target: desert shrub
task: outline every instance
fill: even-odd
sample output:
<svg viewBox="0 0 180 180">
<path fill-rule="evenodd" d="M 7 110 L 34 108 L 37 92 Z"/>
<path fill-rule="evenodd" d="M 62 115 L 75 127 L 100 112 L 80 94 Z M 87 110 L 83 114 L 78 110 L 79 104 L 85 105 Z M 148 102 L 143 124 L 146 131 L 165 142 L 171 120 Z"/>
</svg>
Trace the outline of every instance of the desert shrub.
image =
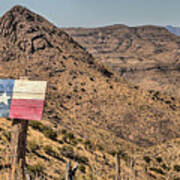
<svg viewBox="0 0 180 180">
<path fill-rule="evenodd" d="M 99 151 L 103 151 L 105 149 L 99 144 L 96 145 L 96 146 Z"/>
<path fill-rule="evenodd" d="M 63 147 L 59 149 L 62 155 L 68 158 L 73 159 L 74 157 L 74 152 L 73 147 L 69 146 L 63 146 Z"/>
<path fill-rule="evenodd" d="M 62 141 L 63 141 L 69 144 L 76 145 L 78 144 L 78 142 L 75 138 L 73 133 L 69 132 L 68 134 L 67 132 L 63 134 Z"/>
<path fill-rule="evenodd" d="M 65 130 L 64 128 L 61 132 L 62 134 L 66 134 L 67 132 L 66 128 Z"/>
<path fill-rule="evenodd" d="M 109 78 L 112 77 L 113 73 L 106 67 L 102 67 L 99 69 L 103 75 Z"/>
<path fill-rule="evenodd" d="M 166 166 L 167 165 L 163 163 L 161 167 L 165 170 L 168 170 L 169 172 L 170 168 Z"/>
<path fill-rule="evenodd" d="M 50 156 L 51 156 L 56 159 L 60 161 L 65 162 L 65 161 L 56 150 L 53 149 L 50 145 L 46 145 L 44 148 L 45 153 L 49 155 Z"/>
<path fill-rule="evenodd" d="M 53 149 L 50 145 L 46 145 L 44 148 L 45 153 L 49 155 L 54 157 L 58 156 L 57 152 L 53 150 Z"/>
<path fill-rule="evenodd" d="M 146 163 L 150 163 L 151 159 L 149 156 L 144 156 L 143 158 Z"/>
<path fill-rule="evenodd" d="M 45 136 L 53 140 L 56 140 L 57 136 L 57 134 L 52 128 L 45 126 L 44 125 L 43 133 Z"/>
<path fill-rule="evenodd" d="M 113 86 L 111 85 L 108 87 L 111 89 L 113 89 Z"/>
<path fill-rule="evenodd" d="M 60 144 L 61 144 L 65 143 L 61 140 L 58 140 L 59 145 Z"/>
<path fill-rule="evenodd" d="M 159 99 L 160 92 L 159 91 L 155 91 L 152 98 L 154 100 L 159 100 L 160 98 Z"/>
<path fill-rule="evenodd" d="M 53 130 L 53 129 L 49 127 L 44 125 L 41 123 L 37 121 L 31 121 L 30 124 L 33 129 L 38 130 L 41 132 L 47 137 L 53 140 L 56 140 L 57 136 L 57 132 Z"/>
<path fill-rule="evenodd" d="M 139 89 L 139 86 L 134 86 L 135 89 Z"/>
<path fill-rule="evenodd" d="M 110 155 L 114 156 L 118 153 L 114 150 L 110 150 L 112 151 L 108 151 L 108 152 Z"/>
<path fill-rule="evenodd" d="M 45 169 L 45 168 L 42 164 L 38 162 L 37 164 L 33 165 L 29 165 L 27 166 L 27 170 L 30 175 L 36 175 L 40 176 L 43 172 Z"/>
<path fill-rule="evenodd" d="M 78 142 L 82 142 L 83 140 L 80 138 L 77 139 Z"/>
<path fill-rule="evenodd" d="M 160 157 L 156 157 L 156 161 L 160 163 L 162 162 L 162 158 Z"/>
<path fill-rule="evenodd" d="M 86 166 L 89 162 L 89 159 L 85 156 L 81 156 L 77 155 L 76 154 L 75 159 L 78 163 L 86 164 Z"/>
<path fill-rule="evenodd" d="M 74 134 L 70 132 L 68 134 L 67 132 L 67 137 L 70 139 L 74 139 Z"/>
<path fill-rule="evenodd" d="M 43 128 L 43 124 L 38 121 L 30 121 L 30 125 L 33 129 L 41 131 Z"/>
<path fill-rule="evenodd" d="M 180 165 L 174 165 L 174 171 L 179 172 L 180 172 Z"/>
<path fill-rule="evenodd" d="M 75 146 L 78 144 L 78 140 L 74 139 L 71 141 L 71 143 L 74 147 Z"/>
<path fill-rule="evenodd" d="M 171 104 L 171 101 L 167 101 L 169 100 L 165 101 L 166 104 Z"/>
<path fill-rule="evenodd" d="M 159 96 L 160 92 L 158 91 L 157 90 L 154 94 L 154 96 L 157 96 L 155 97 Z"/>
<path fill-rule="evenodd" d="M 40 149 L 39 145 L 38 144 L 37 145 L 35 141 L 31 141 L 28 143 L 29 149 L 30 150 L 33 152 L 34 152 L 39 149 Z"/>
<path fill-rule="evenodd" d="M 92 149 L 93 147 L 93 146 L 90 140 L 86 140 L 85 139 L 84 144 L 87 150 L 88 149 Z"/>
<path fill-rule="evenodd" d="M 79 170 L 83 173 L 86 173 L 86 167 L 84 165 L 80 164 L 79 166 Z"/>
</svg>

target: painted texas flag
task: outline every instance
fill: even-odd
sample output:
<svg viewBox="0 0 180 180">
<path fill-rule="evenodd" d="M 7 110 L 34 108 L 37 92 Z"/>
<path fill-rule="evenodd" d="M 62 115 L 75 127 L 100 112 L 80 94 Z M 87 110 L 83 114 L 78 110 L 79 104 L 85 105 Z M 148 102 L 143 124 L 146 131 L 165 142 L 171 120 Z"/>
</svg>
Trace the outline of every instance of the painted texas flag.
<svg viewBox="0 0 180 180">
<path fill-rule="evenodd" d="M 32 81 L 26 80 L 0 79 L 0 117 L 5 117 L 17 119 L 34 120 L 41 120 L 42 118 L 43 109 L 45 96 L 46 85 L 46 81 Z"/>
</svg>

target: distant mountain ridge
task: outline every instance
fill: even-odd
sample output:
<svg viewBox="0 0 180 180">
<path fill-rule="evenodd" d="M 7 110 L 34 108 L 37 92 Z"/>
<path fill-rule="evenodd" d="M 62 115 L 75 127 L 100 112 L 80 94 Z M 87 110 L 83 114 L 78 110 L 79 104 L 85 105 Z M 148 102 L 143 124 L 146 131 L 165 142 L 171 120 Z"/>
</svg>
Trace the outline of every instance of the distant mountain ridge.
<svg viewBox="0 0 180 180">
<path fill-rule="evenodd" d="M 98 60 L 106 64 L 121 75 L 128 81 L 134 84 L 143 88 L 143 89 L 161 91 L 173 96 L 180 96 L 180 84 L 179 77 L 180 73 L 179 69 L 180 65 L 180 37 L 173 34 L 168 31 L 165 27 L 159 26 L 150 26 L 129 27 L 121 24 L 119 25 L 115 25 L 97 28 L 71 28 L 63 29 L 69 34 L 78 42 L 84 47 Z"/>
<path fill-rule="evenodd" d="M 174 34 L 178 36 L 180 36 L 180 26 L 178 27 L 173 26 L 169 25 L 166 26 L 166 27 L 168 30 L 169 31 Z"/>
</svg>

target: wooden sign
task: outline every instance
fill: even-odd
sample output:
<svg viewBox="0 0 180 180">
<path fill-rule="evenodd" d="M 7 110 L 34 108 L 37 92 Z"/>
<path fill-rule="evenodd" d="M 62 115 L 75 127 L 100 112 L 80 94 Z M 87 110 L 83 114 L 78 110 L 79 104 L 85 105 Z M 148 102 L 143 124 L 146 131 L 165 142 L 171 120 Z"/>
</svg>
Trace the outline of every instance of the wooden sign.
<svg viewBox="0 0 180 180">
<path fill-rule="evenodd" d="M 42 115 L 44 103 L 46 86 L 46 81 L 37 81 L 21 80 L 5 79 L 7 80 L 1 79 L 0 80 L 0 117 L 5 117 L 17 119 L 36 120 L 40 120 L 42 119 Z"/>
</svg>

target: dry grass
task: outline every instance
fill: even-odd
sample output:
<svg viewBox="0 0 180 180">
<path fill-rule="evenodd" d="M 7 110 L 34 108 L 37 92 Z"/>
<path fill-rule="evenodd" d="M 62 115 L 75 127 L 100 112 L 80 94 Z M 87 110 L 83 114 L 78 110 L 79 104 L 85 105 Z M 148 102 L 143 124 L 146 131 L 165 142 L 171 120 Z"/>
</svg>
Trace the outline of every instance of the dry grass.
<svg viewBox="0 0 180 180">
<path fill-rule="evenodd" d="M 58 179 L 63 177 L 65 171 L 66 163 L 70 159 L 75 163 L 78 157 L 81 162 L 80 167 L 77 173 L 77 180 L 80 180 L 85 178 L 101 180 L 109 180 L 115 178 L 115 158 L 110 154 L 116 153 L 117 150 L 109 152 L 103 149 L 105 149 L 104 145 L 99 146 L 98 141 L 88 141 L 72 135 L 63 129 L 59 131 L 57 139 L 55 141 L 48 138 L 41 131 L 33 129 L 30 125 L 28 133 L 27 146 L 28 151 L 26 159 L 28 167 L 26 172 L 30 173 L 35 180 L 42 179 Z M 121 176 L 126 180 L 129 178 L 133 180 L 140 180 L 144 179 L 151 180 L 152 176 L 158 179 L 164 178 L 166 180 L 170 180 L 179 177 L 179 172 L 174 169 L 174 167 L 179 165 L 180 159 L 180 138 L 175 140 L 172 140 L 164 144 L 155 146 L 149 148 L 139 149 L 132 145 L 126 146 L 122 141 L 122 148 L 120 152 L 121 156 Z M 4 129 L 1 131 L 1 149 L 0 156 L 1 160 L 0 163 L 1 167 L 0 174 L 0 179 L 10 180 L 10 170 L 7 166 L 10 162 L 10 157 L 9 142 L 6 136 L 2 134 L 11 127 L 11 122 L 4 119 L 1 119 L 0 127 Z M 72 147 L 73 152 L 68 153 L 68 149 L 63 147 Z M 47 125 L 52 127 L 52 125 L 45 121 L 44 126 Z M 70 140 L 66 138 L 71 137 Z M 51 147 L 48 149 L 44 147 Z M 63 149 L 63 155 L 62 153 L 61 149 Z M 147 161 L 149 157 L 150 161 Z"/>
<path fill-rule="evenodd" d="M 33 173 L 33 177 L 40 176 L 44 176 L 49 179 L 54 179 L 59 178 L 63 175 L 65 171 L 66 163 L 70 158 L 73 162 L 79 161 L 79 164 L 85 167 L 85 173 L 78 171 L 77 175 L 81 180 L 81 177 L 94 175 L 93 176 L 97 176 L 97 180 L 99 176 L 100 177 L 104 178 L 110 171 L 111 167 L 113 163 L 113 159 L 111 155 L 97 149 L 96 144 L 92 143 L 92 146 L 88 146 L 84 144 L 84 140 L 80 138 L 74 137 L 69 141 L 65 142 L 63 137 L 66 136 L 68 137 L 68 131 L 66 134 L 62 134 L 60 131 L 56 140 L 52 140 L 47 137 L 41 132 L 35 130 L 30 126 L 28 131 L 27 146 L 27 150 L 28 150 L 26 159 L 28 167 L 27 168 L 27 172 Z M 1 149 L 5 150 L 0 152 L 0 157 L 4 157 L 1 162 L 2 166 L 0 175 L 1 179 L 9 179 L 10 170 L 7 166 L 10 162 L 10 152 L 9 148 L 10 145 L 6 137 L 3 135 L 1 136 L 4 141 L 1 145 Z M 3 127 L 2 135 L 6 131 L 11 127 L 11 122 L 4 119 L 1 119 L 0 127 Z M 70 147 L 73 149 L 73 153 L 69 154 L 66 149 L 63 149 L 65 147 Z M 43 126 L 47 125 L 53 125 L 45 122 Z M 105 165 L 105 161 L 109 162 Z M 50 147 L 48 149 L 45 147 Z M 61 153 L 61 148 L 63 151 Z"/>
</svg>

